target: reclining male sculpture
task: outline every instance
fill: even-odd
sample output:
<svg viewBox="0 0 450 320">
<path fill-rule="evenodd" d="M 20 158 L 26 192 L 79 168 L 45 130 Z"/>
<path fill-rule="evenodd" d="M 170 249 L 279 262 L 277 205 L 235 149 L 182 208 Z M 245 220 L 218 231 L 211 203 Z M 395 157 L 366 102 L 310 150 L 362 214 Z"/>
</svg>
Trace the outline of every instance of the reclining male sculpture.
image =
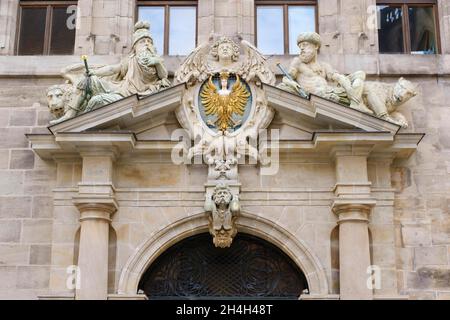
<svg viewBox="0 0 450 320">
<path fill-rule="evenodd" d="M 369 114 L 372 114 L 383 119 L 394 123 L 403 127 L 407 127 L 407 123 L 405 117 L 396 111 L 397 107 L 404 103 L 417 94 L 413 85 L 402 77 L 395 86 L 377 82 L 365 82 L 366 74 L 362 71 L 358 71 L 346 76 L 338 73 L 329 65 L 325 63 L 317 61 L 318 51 L 321 45 L 320 35 L 314 32 L 306 32 L 300 34 L 296 40 L 300 50 L 299 56 L 293 59 L 288 71 L 289 75 L 284 77 L 278 88 L 297 94 L 303 91 L 311 93 Z"/>
<path fill-rule="evenodd" d="M 61 74 L 72 86 L 62 85 L 51 86 L 47 92 L 47 96 L 51 112 L 58 118 L 50 123 L 56 124 L 71 118 L 81 113 L 89 111 L 129 96 L 135 94 L 144 96 L 157 92 L 169 86 L 168 73 L 163 63 L 163 59 L 156 54 L 156 50 L 153 45 L 153 40 L 149 31 L 150 25 L 146 22 L 138 22 L 135 26 L 135 31 L 133 35 L 133 44 L 131 53 L 118 64 L 96 68 L 90 70 L 82 64 L 73 65 L 63 69 Z M 59 112 L 54 112 L 56 105 L 64 103 L 64 112 L 61 116 L 60 106 L 56 108 Z M 83 76 L 82 69 L 86 69 Z"/>
</svg>

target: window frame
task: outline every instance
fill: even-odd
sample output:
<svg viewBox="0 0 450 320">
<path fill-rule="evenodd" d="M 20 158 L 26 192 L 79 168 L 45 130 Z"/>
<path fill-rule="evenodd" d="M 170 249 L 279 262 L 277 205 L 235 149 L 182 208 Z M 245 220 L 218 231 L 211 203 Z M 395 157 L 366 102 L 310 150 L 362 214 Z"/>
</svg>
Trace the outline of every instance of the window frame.
<svg viewBox="0 0 450 320">
<path fill-rule="evenodd" d="M 194 47 L 196 48 L 198 44 L 198 0 L 167 0 L 163 1 L 147 0 L 137 0 L 135 8 L 135 22 L 137 22 L 139 18 L 139 7 L 164 7 L 164 33 L 163 37 L 164 41 L 164 47 L 161 55 L 169 56 L 170 18 L 170 7 L 195 7 L 196 12 L 195 19 L 195 42 Z"/>
<path fill-rule="evenodd" d="M 78 5 L 78 0 L 70 0 L 66 1 L 62 0 L 60 1 L 19 1 L 18 11 L 18 18 L 16 24 L 16 30 L 17 30 L 15 42 L 14 54 L 19 56 L 20 43 L 22 28 L 22 20 L 23 8 L 46 8 L 46 15 L 45 26 L 44 41 L 43 52 L 39 55 L 47 56 L 51 55 L 50 53 L 51 47 L 51 43 L 53 20 L 53 8 L 64 7 L 74 5 Z M 73 53 L 75 50 L 75 44 L 74 42 Z M 72 56 L 73 54 L 67 54 Z"/>
<path fill-rule="evenodd" d="M 434 24 L 436 36 L 436 52 L 434 55 L 441 53 L 441 41 L 439 25 L 439 19 L 438 4 L 436 0 L 377 0 L 376 3 L 377 6 L 382 5 L 390 5 L 400 7 L 403 13 L 402 16 L 403 43 L 403 52 L 399 53 L 379 52 L 379 54 L 411 54 L 411 39 L 410 35 L 409 12 L 409 7 L 428 7 L 432 6 L 434 15 Z M 378 51 L 380 47 L 378 43 Z M 378 28 L 377 33 L 378 35 Z"/>
<path fill-rule="evenodd" d="M 277 6 L 283 8 L 283 43 L 284 51 L 283 55 L 296 55 L 289 52 L 289 6 L 314 6 L 315 10 L 315 32 L 318 32 L 319 28 L 319 24 L 318 22 L 319 18 L 318 7 L 318 0 L 291 0 L 293 1 L 285 0 L 254 0 L 254 10 L 255 42 L 256 46 L 258 44 L 258 40 L 257 36 L 258 32 L 257 23 L 257 8 L 267 6 Z"/>
</svg>

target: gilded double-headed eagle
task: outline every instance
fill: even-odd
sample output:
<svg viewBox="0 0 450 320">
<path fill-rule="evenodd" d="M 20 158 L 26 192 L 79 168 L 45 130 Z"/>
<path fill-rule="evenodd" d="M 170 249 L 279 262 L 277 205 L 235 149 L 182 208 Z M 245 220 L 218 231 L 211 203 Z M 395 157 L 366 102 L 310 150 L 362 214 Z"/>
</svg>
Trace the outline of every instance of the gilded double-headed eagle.
<svg viewBox="0 0 450 320">
<path fill-rule="evenodd" d="M 229 72 L 222 72 L 220 75 L 221 88 L 219 91 L 212 80 L 212 76 L 210 76 L 208 82 L 204 86 L 200 94 L 201 100 L 205 110 L 205 115 L 215 115 L 217 119 L 213 122 L 219 130 L 224 132 L 229 128 L 233 128 L 240 123 L 237 123 L 233 118 L 233 114 L 236 114 L 240 116 L 244 115 L 250 94 L 245 85 L 240 80 L 239 76 L 236 74 L 236 81 L 232 87 L 231 92 L 228 88 L 228 84 Z"/>
</svg>

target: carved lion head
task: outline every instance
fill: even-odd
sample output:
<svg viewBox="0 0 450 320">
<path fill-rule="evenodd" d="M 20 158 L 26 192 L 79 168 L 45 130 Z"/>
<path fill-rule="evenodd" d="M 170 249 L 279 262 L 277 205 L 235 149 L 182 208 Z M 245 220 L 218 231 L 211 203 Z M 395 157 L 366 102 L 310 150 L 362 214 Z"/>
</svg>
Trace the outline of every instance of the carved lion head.
<svg viewBox="0 0 450 320">
<path fill-rule="evenodd" d="M 411 82 L 401 77 L 395 85 L 394 87 L 393 94 L 394 101 L 399 105 L 409 100 L 413 97 L 417 95 L 416 86 Z"/>
<path fill-rule="evenodd" d="M 71 85 L 65 84 L 57 84 L 59 85 L 54 85 L 48 88 L 46 93 L 49 110 L 51 114 L 58 118 L 62 117 L 65 112 L 65 106 L 70 98 L 71 90 Z"/>
</svg>

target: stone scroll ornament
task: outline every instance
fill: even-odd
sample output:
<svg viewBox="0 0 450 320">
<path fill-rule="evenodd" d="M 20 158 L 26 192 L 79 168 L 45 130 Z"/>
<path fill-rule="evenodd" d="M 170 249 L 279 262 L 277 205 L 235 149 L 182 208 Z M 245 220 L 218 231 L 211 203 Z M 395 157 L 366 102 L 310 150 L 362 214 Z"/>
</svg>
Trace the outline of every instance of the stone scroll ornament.
<svg viewBox="0 0 450 320">
<path fill-rule="evenodd" d="M 153 94 L 171 85 L 168 79 L 168 73 L 161 57 L 157 55 L 150 32 L 150 26 L 148 22 L 141 21 L 136 23 L 133 38 L 133 43 L 131 52 L 117 64 L 113 65 L 88 67 L 87 56 L 82 56 L 83 63 L 68 66 L 61 71 L 62 77 L 67 80 L 65 84 L 51 86 L 47 91 L 48 108 L 55 118 L 49 124 L 54 125 L 74 117 L 82 113 L 90 111 L 105 105 L 135 94 L 142 96 Z"/>
<path fill-rule="evenodd" d="M 292 60 L 288 72 L 282 68 L 284 75 L 282 82 L 277 86 L 281 89 L 304 96 L 304 92 L 311 93 L 366 113 L 374 115 L 380 118 L 406 128 L 408 124 L 405 117 L 396 109 L 413 97 L 417 95 L 416 88 L 411 82 L 401 77 L 395 85 L 377 82 L 365 81 L 366 75 L 364 71 L 358 71 L 348 75 L 339 74 L 329 65 L 317 60 L 321 42 L 319 34 L 312 32 L 300 33 L 297 39 L 297 43 L 300 50 L 299 56 Z"/>
<path fill-rule="evenodd" d="M 231 200 L 237 201 L 239 194 L 238 167 L 239 160 L 248 158 L 256 162 L 264 163 L 265 159 L 259 152 L 258 147 L 250 142 L 256 140 L 261 130 L 268 127 L 274 116 L 274 110 L 268 105 L 266 96 L 262 87 L 263 83 L 274 85 L 276 79 L 265 58 L 253 45 L 244 40 L 236 42 L 231 38 L 221 36 L 200 45 L 188 56 L 175 73 L 175 82 L 187 84 L 181 105 L 175 112 L 179 122 L 187 132 L 192 143 L 186 154 L 186 158 L 190 161 L 200 158 L 202 162 L 208 165 L 208 180 L 206 184 L 206 208 L 210 215 L 211 232 L 214 237 L 214 244 L 219 247 L 229 246 L 236 232 L 233 219 L 225 218 L 234 216 L 233 203 L 215 203 L 215 199 L 219 199 L 217 193 L 228 192 Z M 226 188 L 218 187 L 225 184 Z"/>
</svg>

